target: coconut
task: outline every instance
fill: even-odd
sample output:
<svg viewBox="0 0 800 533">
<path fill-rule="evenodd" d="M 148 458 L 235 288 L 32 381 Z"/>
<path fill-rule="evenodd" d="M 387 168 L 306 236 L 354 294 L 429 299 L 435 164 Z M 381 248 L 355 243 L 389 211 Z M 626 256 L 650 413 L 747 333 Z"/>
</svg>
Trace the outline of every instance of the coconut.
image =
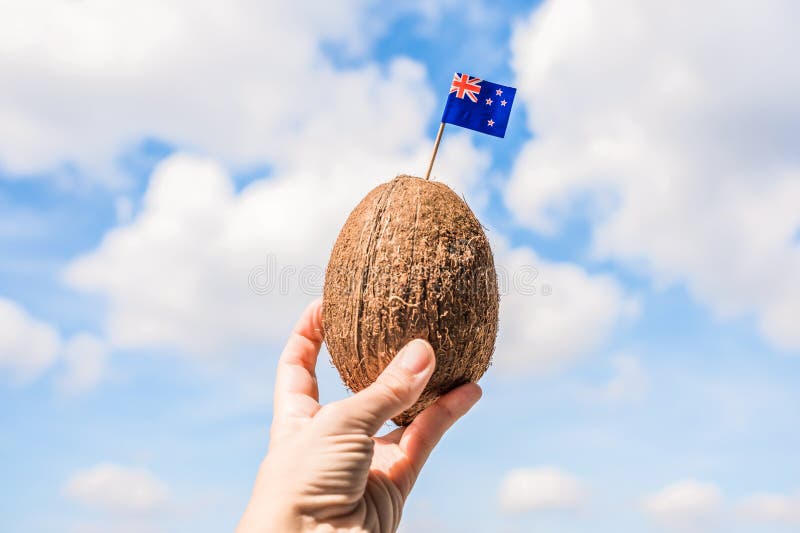
<svg viewBox="0 0 800 533">
<path fill-rule="evenodd" d="M 346 386 L 355 393 L 371 384 L 405 344 L 416 338 L 426 339 L 434 348 L 437 368 L 417 402 L 392 420 L 399 425 L 406 425 L 441 395 L 464 383 L 477 381 L 490 366 L 498 325 L 498 287 L 492 252 L 481 225 L 467 204 L 444 183 L 402 175 L 375 188 L 355 207 L 342 228 L 333 248 L 326 272 L 323 299 L 323 323 L 326 344 L 333 362 Z"/>
</svg>

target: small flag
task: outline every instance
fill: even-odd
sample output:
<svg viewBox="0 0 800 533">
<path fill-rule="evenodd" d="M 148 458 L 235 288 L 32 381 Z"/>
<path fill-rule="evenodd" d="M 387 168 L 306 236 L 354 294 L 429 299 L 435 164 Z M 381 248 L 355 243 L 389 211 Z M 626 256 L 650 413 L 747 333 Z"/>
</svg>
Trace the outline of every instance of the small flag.
<svg viewBox="0 0 800 533">
<path fill-rule="evenodd" d="M 516 91 L 516 88 L 496 84 L 461 73 L 455 73 L 441 121 L 499 137 L 504 137 Z"/>
</svg>

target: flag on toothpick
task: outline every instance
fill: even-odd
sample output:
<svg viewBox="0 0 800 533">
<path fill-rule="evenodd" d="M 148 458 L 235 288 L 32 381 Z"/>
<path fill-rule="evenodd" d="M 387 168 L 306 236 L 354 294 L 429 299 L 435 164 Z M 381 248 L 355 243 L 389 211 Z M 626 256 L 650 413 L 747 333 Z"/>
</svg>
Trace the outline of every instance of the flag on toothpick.
<svg viewBox="0 0 800 533">
<path fill-rule="evenodd" d="M 504 137 L 516 91 L 515 88 L 501 85 L 460 73 L 456 73 L 451 84 L 450 91 L 442 117 L 442 123 L 449 123 L 498 137 Z"/>
<path fill-rule="evenodd" d="M 439 129 L 435 139 L 433 151 L 427 171 L 424 179 L 429 179 L 443 134 L 445 122 L 502 138 L 505 134 L 516 90 L 515 88 L 501 85 L 460 73 L 456 73 L 453 78 Z"/>
</svg>

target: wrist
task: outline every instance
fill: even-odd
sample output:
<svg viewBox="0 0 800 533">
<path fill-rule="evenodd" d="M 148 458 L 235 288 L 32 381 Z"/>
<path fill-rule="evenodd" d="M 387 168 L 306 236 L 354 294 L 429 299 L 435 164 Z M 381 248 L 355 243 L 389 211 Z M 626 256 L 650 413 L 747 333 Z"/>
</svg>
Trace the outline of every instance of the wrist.
<svg viewBox="0 0 800 533">
<path fill-rule="evenodd" d="M 296 503 L 287 493 L 287 487 L 275 483 L 276 473 L 270 468 L 269 457 L 266 457 L 259 470 L 252 496 L 243 515 L 236 533 L 269 533 L 273 532 L 300 533 L 302 529 L 300 518 Z"/>
<path fill-rule="evenodd" d="M 238 527 L 235 533 L 271 533 L 276 532 L 285 533 L 300 533 L 304 530 L 298 516 L 293 513 L 290 506 L 285 506 L 276 501 L 267 503 L 262 500 L 256 501 L 252 499 L 243 515 Z"/>
</svg>

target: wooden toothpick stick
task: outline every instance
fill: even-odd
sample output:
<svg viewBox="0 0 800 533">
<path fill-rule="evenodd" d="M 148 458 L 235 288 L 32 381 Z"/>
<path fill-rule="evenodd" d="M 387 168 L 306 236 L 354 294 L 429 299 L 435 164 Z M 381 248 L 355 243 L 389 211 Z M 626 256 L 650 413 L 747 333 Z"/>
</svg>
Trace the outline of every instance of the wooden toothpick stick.
<svg viewBox="0 0 800 533">
<path fill-rule="evenodd" d="M 442 136 L 445 124 L 443 121 L 440 125 L 435 141 L 434 147 L 429 166 L 428 167 L 425 178 L 427 180 L 429 179 L 431 172 L 438 150 L 439 146 Z"/>
</svg>

